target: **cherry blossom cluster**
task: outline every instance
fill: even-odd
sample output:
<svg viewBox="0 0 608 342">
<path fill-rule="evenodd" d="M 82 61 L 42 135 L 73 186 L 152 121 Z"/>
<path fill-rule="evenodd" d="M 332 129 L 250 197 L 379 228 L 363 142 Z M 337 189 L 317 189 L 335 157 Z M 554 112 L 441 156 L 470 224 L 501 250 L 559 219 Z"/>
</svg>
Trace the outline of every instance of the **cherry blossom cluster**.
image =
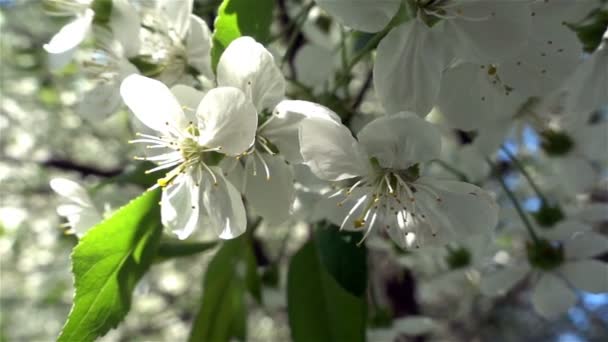
<svg viewBox="0 0 608 342">
<path fill-rule="evenodd" d="M 74 17 L 45 46 L 52 68 L 59 69 L 76 60 L 89 83 L 76 108 L 92 121 L 109 116 L 126 107 L 132 113 L 136 158 L 156 164 L 148 172 L 159 176 L 152 189 L 162 188 L 161 213 L 163 225 L 183 240 L 200 230 L 212 230 L 219 239 L 233 239 L 245 233 L 252 218 L 259 217 L 269 226 L 330 221 L 342 230 L 363 232 L 361 242 L 400 258 L 386 242 L 391 241 L 403 250 L 427 253 L 446 262 L 443 272 L 472 280 L 485 296 L 504 294 L 525 279 L 533 281 L 532 304 L 541 315 L 552 316 L 566 311 L 577 299 L 576 290 L 608 293 L 608 265 L 596 258 L 608 251 L 608 237 L 595 227 L 608 219 L 608 206 L 591 202 L 591 192 L 605 183 L 608 142 L 608 122 L 602 108 L 608 104 L 608 30 L 591 52 L 585 50 L 573 27 L 595 11 L 606 10 L 606 3 L 594 0 L 383 0 L 316 0 L 302 29 L 310 41 L 296 59 L 299 77 L 314 79 L 310 86 L 286 76 L 274 46 L 266 47 L 248 35 L 234 39 L 223 51 L 216 66 L 211 65 L 212 34 L 206 22 L 192 13 L 192 1 L 158 0 L 152 4 L 115 0 L 107 22 L 96 24 L 92 1 L 50 1 L 55 10 Z M 329 80 L 317 70 L 338 71 L 332 61 L 343 41 L 332 37 L 333 30 L 356 30 L 378 38 L 377 48 L 370 50 L 373 89 L 362 107 L 346 113 L 315 95 L 332 86 L 338 102 L 349 100 L 338 79 Z M 80 237 L 103 216 L 82 186 L 64 179 L 55 179 L 50 186 L 70 202 L 57 208 Z M 496 164 L 496 155 L 516 166 L 522 176 L 511 184 Z M 331 18 L 323 44 L 312 33 L 317 16 Z M 531 195 L 541 202 L 536 213 L 526 212 L 516 198 Z M 535 153 L 527 153 L 523 135 L 532 130 L 538 141 Z M 534 176 L 525 171 L 531 167 L 517 158 L 529 157 L 541 165 Z M 289 90 L 300 87 L 310 90 L 305 97 Z M 521 147 L 516 151 L 506 146 L 505 141 Z M 509 238 L 509 246 L 494 243 Z M 92 37 L 94 48 L 84 47 Z"/>
</svg>

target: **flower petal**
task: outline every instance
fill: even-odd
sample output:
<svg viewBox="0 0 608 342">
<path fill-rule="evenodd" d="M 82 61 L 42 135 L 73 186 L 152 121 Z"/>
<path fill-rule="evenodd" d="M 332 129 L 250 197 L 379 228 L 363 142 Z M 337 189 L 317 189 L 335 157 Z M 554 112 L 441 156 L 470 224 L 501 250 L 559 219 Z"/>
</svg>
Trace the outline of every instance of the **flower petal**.
<svg viewBox="0 0 608 342">
<path fill-rule="evenodd" d="M 262 217 L 266 223 L 272 226 L 279 224 L 287 220 L 290 216 L 290 211 L 295 197 L 294 178 L 293 172 L 291 168 L 282 157 L 277 155 L 273 156 L 266 154 L 260 154 L 259 159 L 256 155 L 248 156 L 248 169 L 245 170 L 247 179 L 246 180 L 245 196 L 249 200 L 249 204 L 252 208 L 254 213 Z M 261 157 L 268 166 L 270 176 L 268 179 L 266 174 L 265 169 L 260 160 Z M 255 176 L 253 170 L 252 164 L 249 160 L 250 158 L 255 160 Z"/>
<path fill-rule="evenodd" d="M 409 336 L 413 336 L 430 333 L 437 328 L 436 324 L 431 318 L 423 316 L 408 316 L 397 319 L 393 322 L 393 326 L 395 330 L 399 333 L 404 333 Z"/>
<path fill-rule="evenodd" d="M 334 16 L 345 25 L 351 27 L 356 30 L 367 32 L 378 32 L 384 28 L 396 14 L 400 6 L 401 0 L 361 0 L 357 1 L 347 0 L 316 0 L 317 4 L 331 15 Z"/>
<path fill-rule="evenodd" d="M 103 218 L 96 208 L 92 207 L 83 207 L 79 205 L 70 204 L 58 205 L 57 214 L 66 218 L 70 227 L 74 232 L 79 239 L 91 228 L 103 220 Z"/>
<path fill-rule="evenodd" d="M 448 122 L 452 127 L 468 131 L 483 128 L 493 124 L 498 120 L 509 119 L 515 115 L 518 109 L 525 100 L 520 94 L 505 90 L 505 86 L 492 72 L 490 67 L 469 63 L 462 63 L 445 71 L 441 83 L 437 106 Z"/>
<path fill-rule="evenodd" d="M 125 0 L 114 0 L 112 3 L 112 7 L 109 26 L 110 25 L 114 38 L 119 41 L 124 49 L 125 57 L 132 57 L 138 54 L 140 45 L 140 39 L 139 35 L 141 19 L 139 14 L 134 6 Z"/>
<path fill-rule="evenodd" d="M 576 303 L 576 294 L 572 290 L 568 288 L 564 281 L 551 273 L 543 273 L 540 279 L 533 290 L 532 297 L 532 303 L 536 311 L 543 316 L 549 318 L 554 317 L 565 312 Z"/>
<path fill-rule="evenodd" d="M 184 113 L 185 119 L 189 122 L 196 122 L 197 118 L 195 113 L 205 94 L 197 89 L 183 85 L 179 84 L 174 86 L 170 89 L 172 93 L 177 100 L 181 107 Z"/>
<path fill-rule="evenodd" d="M 164 17 L 163 18 L 173 31 L 181 38 L 185 38 L 188 32 L 190 23 L 190 18 L 193 8 L 193 1 L 191 0 L 182 1 L 168 0 L 157 0 L 156 3 L 157 9 L 161 12 Z"/>
<path fill-rule="evenodd" d="M 537 1 L 532 6 L 531 13 L 534 13 L 527 46 L 520 55 L 501 64 L 498 68 L 498 76 L 507 84 L 518 92 L 530 96 L 540 96 L 558 88 L 562 83 L 575 69 L 581 60 L 582 52 L 582 46 L 574 31 L 563 24 L 563 20 L 555 14 L 555 8 L 549 10 L 548 6 L 560 7 L 559 3 L 554 5 L 552 0 L 549 5 L 542 1 Z"/>
<path fill-rule="evenodd" d="M 50 186 L 53 191 L 77 204 L 81 206 L 90 206 L 92 203 L 90 198 L 86 190 L 78 183 L 68 179 L 64 178 L 53 178 L 50 182 Z"/>
<path fill-rule="evenodd" d="M 577 155 L 570 154 L 560 158 L 552 158 L 553 169 L 555 173 L 553 181 L 557 184 L 561 185 L 563 191 L 570 195 L 579 194 L 584 193 L 591 190 L 596 183 L 599 176 L 589 161 Z"/>
<path fill-rule="evenodd" d="M 608 292 L 608 264 L 597 260 L 581 260 L 583 261 L 568 262 L 561 266 L 560 270 L 562 274 L 575 288 L 592 293 L 599 293 Z"/>
<path fill-rule="evenodd" d="M 463 182 L 447 180 L 439 180 L 422 177 L 411 185 L 417 190 L 414 195 L 420 206 L 426 212 L 429 219 L 438 231 L 437 240 L 456 239 L 461 239 L 478 234 L 488 234 L 494 229 L 498 221 L 498 206 L 493 197 L 484 190 L 474 185 Z"/>
<path fill-rule="evenodd" d="M 120 62 L 120 71 L 110 76 L 95 80 L 93 87 L 85 92 L 78 103 L 76 111 L 88 119 L 97 121 L 101 118 L 104 118 L 116 112 L 123 104 L 120 93 L 120 84 L 125 76 L 131 74 L 138 72 L 137 68 L 125 59 Z"/>
<path fill-rule="evenodd" d="M 53 36 L 49 43 L 43 45 L 43 47 L 47 52 L 51 54 L 49 62 L 52 69 L 59 69 L 69 63 L 73 54 L 78 46 L 85 38 L 88 33 L 92 23 L 94 15 L 93 10 L 87 9 L 83 14 L 61 28 L 60 31 Z"/>
<path fill-rule="evenodd" d="M 608 238 L 601 234 L 591 231 L 583 232 L 580 231 L 576 232 L 572 232 L 571 237 L 564 241 L 564 252 L 567 259 L 580 259 L 596 257 L 603 253 L 608 251 Z"/>
<path fill-rule="evenodd" d="M 166 132 L 168 128 L 167 123 L 181 128 L 187 126 L 182 108 L 168 88 L 162 83 L 156 80 L 135 74 L 131 74 L 124 79 L 120 87 L 120 93 L 125 103 L 142 123 L 154 130 L 161 132 Z"/>
<path fill-rule="evenodd" d="M 376 59 L 373 72 L 373 81 L 378 97 L 387 113 L 396 113 L 402 111 L 412 111 L 421 116 L 426 116 L 430 111 L 435 103 L 440 85 L 441 73 L 451 59 L 445 47 L 444 37 L 440 36 L 419 20 L 415 19 L 393 28 L 378 46 Z"/>
<path fill-rule="evenodd" d="M 200 195 L 200 187 L 196 185 L 201 180 L 195 180 L 191 174 L 186 174 L 179 177 L 163 191 L 161 201 L 161 218 L 163 225 L 173 231 L 179 239 L 187 239 L 199 225 L 200 205 L 199 199 Z"/>
<path fill-rule="evenodd" d="M 187 55 L 188 63 L 203 75 L 209 79 L 213 79 L 214 75 L 211 66 L 211 34 L 206 22 L 200 18 L 194 15 L 191 15 L 190 20 L 191 21 L 190 28 L 186 41 Z"/>
<path fill-rule="evenodd" d="M 353 137 L 348 129 L 342 125 L 332 121 L 315 118 L 310 118 L 302 121 L 299 134 L 299 138 L 301 149 L 301 153 L 304 160 L 314 174 L 321 179 L 337 181 L 364 175 L 368 174 L 369 163 L 360 148 L 358 143 Z"/>
<path fill-rule="evenodd" d="M 528 266 L 508 266 L 504 268 L 488 274 L 484 274 L 481 278 L 480 283 L 480 289 L 481 293 L 487 296 L 493 296 L 504 295 L 510 290 L 526 276 L 530 270 Z"/>
<path fill-rule="evenodd" d="M 298 131 L 302 120 L 308 117 L 334 121 L 339 124 L 341 121 L 337 114 L 328 108 L 313 102 L 298 100 L 282 100 L 275 108 L 273 112 L 273 116 L 260 130 L 260 134 L 277 146 L 281 154 L 288 161 L 292 163 L 301 163 L 303 160 L 300 152 L 300 148 L 298 136 Z"/>
<path fill-rule="evenodd" d="M 196 116 L 198 117 L 200 134 L 199 143 L 204 146 L 211 147 L 221 147 L 221 152 L 229 155 L 236 156 L 246 151 L 254 142 L 257 126 L 257 113 L 254 107 L 244 93 L 237 88 L 231 87 L 220 87 L 209 90 L 200 103 L 196 111 Z"/>
<path fill-rule="evenodd" d="M 565 105 L 565 113 L 583 113 L 590 112 L 606 104 L 608 100 L 606 99 L 608 92 L 608 76 L 605 67 L 608 63 L 608 43 L 603 43 L 604 45 L 597 50 L 582 63 L 577 68 L 565 83 L 567 95 Z M 603 40 L 608 41 L 608 37 Z"/>
<path fill-rule="evenodd" d="M 247 222 L 245 210 L 240 194 L 236 189 L 224 176 L 221 169 L 212 166 L 212 170 L 217 178 L 217 183 L 214 183 L 214 179 L 209 174 L 204 174 L 203 178 L 204 188 L 202 192 L 202 202 L 204 205 L 206 213 L 210 220 L 210 223 L 220 239 L 232 239 L 238 237 L 246 231 Z"/>
<path fill-rule="evenodd" d="M 459 58 L 463 60 L 479 63 L 496 63 L 512 57 L 521 52 L 526 45 L 531 26 L 531 18 L 528 4 L 517 1 L 458 0 L 453 0 L 448 3 L 450 8 L 458 12 L 453 19 L 443 20 L 437 24 L 437 29 L 441 30 L 456 51 Z"/>
<path fill-rule="evenodd" d="M 434 125 L 420 118 L 415 113 L 403 112 L 389 117 L 381 117 L 369 123 L 358 133 L 357 137 L 361 145 L 370 156 L 377 158 L 382 167 L 404 170 L 415 164 L 435 159 L 439 157 L 441 150 L 441 135 Z"/>
<path fill-rule="evenodd" d="M 239 88 L 249 97 L 258 111 L 265 109 L 273 109 L 279 101 L 283 99 L 285 91 L 285 81 L 280 70 L 275 63 L 272 55 L 260 44 L 250 37 L 240 37 L 231 42 L 220 58 L 217 67 L 217 78 L 218 86 L 227 86 Z"/>
</svg>

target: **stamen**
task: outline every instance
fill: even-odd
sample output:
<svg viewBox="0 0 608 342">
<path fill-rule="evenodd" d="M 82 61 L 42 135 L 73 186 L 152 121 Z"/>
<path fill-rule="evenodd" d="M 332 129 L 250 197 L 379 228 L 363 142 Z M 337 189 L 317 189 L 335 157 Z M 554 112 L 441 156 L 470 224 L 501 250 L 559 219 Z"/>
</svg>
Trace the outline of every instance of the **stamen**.
<svg viewBox="0 0 608 342">
<path fill-rule="evenodd" d="M 358 200 L 345 217 L 340 227 L 340 230 L 342 230 L 348 220 L 352 215 L 360 206 L 366 199 L 368 195 L 364 195 Z"/>
</svg>

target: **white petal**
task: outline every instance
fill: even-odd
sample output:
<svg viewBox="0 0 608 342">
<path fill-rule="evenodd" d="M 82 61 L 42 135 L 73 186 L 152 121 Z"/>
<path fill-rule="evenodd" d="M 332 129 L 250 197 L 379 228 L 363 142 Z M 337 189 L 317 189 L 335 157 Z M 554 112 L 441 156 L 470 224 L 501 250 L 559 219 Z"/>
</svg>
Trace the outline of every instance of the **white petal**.
<svg viewBox="0 0 608 342">
<path fill-rule="evenodd" d="M 131 74 L 139 72 L 136 67 L 126 60 L 121 60 L 121 69 L 119 73 L 113 74 L 111 78 L 107 79 L 98 79 L 94 81 L 98 83 L 92 89 L 85 91 L 77 105 L 77 112 L 90 120 L 98 120 L 116 112 L 123 104 L 120 93 L 120 84 L 125 76 Z"/>
<path fill-rule="evenodd" d="M 357 137 L 361 145 L 370 156 L 377 158 L 382 167 L 404 170 L 417 163 L 424 162 L 438 158 L 441 151 L 441 136 L 438 129 L 428 122 L 420 118 L 415 113 L 403 112 L 392 116 L 378 118 L 368 124 L 358 133 Z"/>
<path fill-rule="evenodd" d="M 245 232 L 247 223 L 245 211 L 240 193 L 236 189 L 223 175 L 222 170 L 216 167 L 212 168 L 217 180 L 216 184 L 207 172 L 203 176 L 204 190 L 202 193 L 202 203 L 204 204 L 206 213 L 210 220 L 210 224 L 216 232 L 219 238 L 224 239 L 230 239 L 238 237 Z"/>
<path fill-rule="evenodd" d="M 597 180 L 598 176 L 590 162 L 583 158 L 573 155 L 568 155 L 562 158 L 552 158 L 553 169 L 556 171 L 555 181 L 563 187 L 570 195 L 584 193 L 592 189 Z"/>
<path fill-rule="evenodd" d="M 575 143 L 580 151 L 588 158 L 593 161 L 603 162 L 607 157 L 606 151 L 608 147 L 608 122 L 602 122 L 597 124 L 585 125 L 577 137 L 575 136 L 576 141 Z M 606 88 L 606 93 L 599 96 L 606 102 L 608 102 L 608 88 Z M 607 58 L 606 70 L 606 79 L 608 79 L 608 60 Z"/>
<path fill-rule="evenodd" d="M 283 100 L 274 109 L 272 119 L 260 129 L 260 134 L 269 140 L 278 147 L 280 154 L 284 156 L 286 160 L 292 163 L 301 163 L 303 160 L 301 155 L 298 134 L 299 127 L 302 120 L 307 117 L 327 120 L 331 120 L 337 123 L 341 122 L 340 118 L 332 111 L 326 107 L 312 102 L 297 100 Z"/>
<path fill-rule="evenodd" d="M 87 9 L 83 14 L 79 16 L 74 20 L 62 27 L 60 31 L 52 37 L 49 43 L 43 45 L 43 47 L 47 52 L 51 54 L 49 62 L 50 62 L 52 68 L 57 69 L 61 68 L 70 62 L 72 56 L 75 50 L 78 46 L 85 38 L 88 33 L 95 13 L 91 9 Z"/>
<path fill-rule="evenodd" d="M 581 260 L 583 261 L 571 262 L 566 263 L 560 267 L 560 271 L 567 280 L 577 289 L 593 293 L 599 293 L 608 292 L 608 264 L 597 260 Z"/>
<path fill-rule="evenodd" d="M 204 97 L 197 108 L 196 115 L 199 120 L 199 124 L 200 136 L 199 143 L 204 146 L 211 147 L 217 147 L 221 146 L 221 153 L 236 156 L 246 151 L 254 142 L 257 126 L 257 113 L 253 105 L 242 91 L 237 88 L 229 87 L 220 87 L 210 90 Z"/>
<path fill-rule="evenodd" d="M 79 205 L 66 204 L 58 206 L 57 211 L 58 214 L 66 218 L 70 227 L 75 233 L 80 238 L 91 228 L 102 221 L 103 218 L 96 208 L 92 207 L 83 207 Z"/>
<path fill-rule="evenodd" d="M 430 318 L 422 316 L 407 316 L 394 320 L 393 325 L 394 329 L 399 333 L 404 333 L 413 336 L 417 335 L 426 334 L 433 331 L 437 326 L 435 322 Z"/>
<path fill-rule="evenodd" d="M 566 94 L 565 112 L 580 113 L 590 112 L 608 103 L 608 73 L 605 66 L 608 65 L 608 48 L 605 42 L 603 48 L 596 51 L 580 65 L 577 68 L 571 76 L 565 83 L 567 95 Z"/>
<path fill-rule="evenodd" d="M 142 123 L 154 130 L 164 132 L 168 130 L 167 122 L 180 128 L 187 126 L 182 108 L 168 88 L 162 83 L 156 80 L 135 74 L 132 74 L 125 78 L 121 84 L 120 89 L 120 93 L 125 103 Z"/>
<path fill-rule="evenodd" d="M 377 49 L 376 61 L 374 65 L 373 76 L 374 85 L 379 99 L 387 113 L 396 113 L 402 111 L 412 111 L 422 116 L 426 116 L 434 105 L 439 90 L 441 74 L 450 59 L 445 47 L 444 37 L 440 36 L 418 20 L 413 20 L 392 29 L 380 43 Z"/>
<path fill-rule="evenodd" d="M 590 226 L 581 221 L 576 220 L 568 218 L 561 221 L 549 229 L 542 229 L 540 228 L 537 230 L 540 237 L 551 240 L 562 241 L 568 241 L 576 235 L 580 233 L 586 233 L 592 230 Z"/>
<path fill-rule="evenodd" d="M 247 158 L 255 158 L 256 168 L 255 176 L 250 162 L 249 169 L 245 170 L 247 179 L 246 184 L 245 195 L 255 214 L 261 216 L 267 224 L 273 226 L 281 223 L 287 220 L 290 216 L 290 210 L 295 197 L 294 178 L 293 172 L 290 166 L 286 164 L 284 159 L 278 155 L 272 156 L 268 154 L 260 154 L 268 166 L 271 178 L 267 178 L 265 170 L 258 157 L 252 155 Z"/>
<path fill-rule="evenodd" d="M 191 235 L 194 230 L 199 226 L 200 204 L 199 200 L 201 189 L 196 185 L 201 180 L 194 180 L 192 174 L 187 174 L 182 176 L 164 190 L 162 194 L 161 203 L 161 217 L 163 225 L 171 230 L 177 235 L 179 239 L 184 239 Z"/>
<path fill-rule="evenodd" d="M 299 82 L 321 92 L 333 73 L 338 64 L 334 62 L 336 59 L 337 54 L 332 50 L 328 48 L 313 44 L 307 44 L 298 50 L 294 58 L 295 73 L 297 76 Z M 324 61 L 323 63 L 319 63 L 319 61 Z"/>
<path fill-rule="evenodd" d="M 487 234 L 493 231 L 498 221 L 498 206 L 493 197 L 484 190 L 474 185 L 468 183 L 455 181 L 431 179 L 422 177 L 411 185 L 418 190 L 415 194 L 416 199 L 421 201 L 421 205 L 438 230 L 438 239 L 460 239 L 479 234 Z M 432 189 L 441 200 L 439 202 L 436 197 L 425 189 L 425 187 Z M 424 187 L 416 187 L 416 184 L 422 184 Z"/>
<path fill-rule="evenodd" d="M 542 11 L 537 8 L 545 5 L 540 1 L 535 3 L 531 11 L 535 13 L 529 37 L 529 42 L 523 53 L 499 66 L 498 71 L 499 77 L 516 91 L 531 96 L 540 96 L 558 88 L 562 83 L 574 70 L 580 62 L 582 54 L 582 46 L 575 33 L 563 24 L 559 17 L 554 16 L 553 11 Z"/>
<path fill-rule="evenodd" d="M 189 122 L 196 122 L 197 118 L 196 115 L 196 111 L 205 94 L 197 89 L 183 85 L 179 84 L 174 86 L 170 89 L 172 93 L 178 102 L 181 106 L 185 116 L 185 120 Z"/>
<path fill-rule="evenodd" d="M 124 49 L 126 57 L 132 57 L 138 54 L 140 45 L 140 38 L 139 36 L 141 19 L 135 7 L 126 0 L 114 0 L 112 3 L 112 7 L 109 26 L 111 27 L 114 38 L 120 42 Z"/>
<path fill-rule="evenodd" d="M 299 137 L 301 149 L 301 153 L 305 162 L 316 176 L 325 180 L 342 180 L 368 174 L 368 167 L 369 163 L 360 149 L 358 142 L 355 140 L 348 129 L 342 125 L 329 120 L 325 120 L 317 118 L 310 118 L 302 121 Z"/>
<path fill-rule="evenodd" d="M 214 76 L 211 67 L 211 34 L 205 21 L 194 15 L 191 15 L 191 19 L 190 30 L 186 41 L 187 55 L 188 63 L 201 73 L 201 74 L 209 79 L 213 79 Z"/>
<path fill-rule="evenodd" d="M 551 273 L 544 273 L 536 285 L 531 296 L 532 302 L 536 311 L 543 316 L 549 318 L 554 317 L 565 312 L 576 303 L 576 294 L 572 290 L 568 288 L 564 281 Z"/>
<path fill-rule="evenodd" d="M 279 101 L 283 99 L 285 91 L 285 81 L 280 70 L 275 63 L 272 55 L 260 44 L 250 37 L 240 37 L 231 42 L 220 58 L 217 68 L 217 81 L 219 86 L 229 86 L 238 88 L 248 95 L 258 111 L 274 108 Z"/>
<path fill-rule="evenodd" d="M 456 18 L 449 20 L 442 20 L 437 26 L 449 40 L 457 52 L 458 57 L 464 60 L 479 63 L 496 63 L 514 56 L 522 51 L 526 45 L 531 25 L 531 18 L 528 4 L 517 1 L 458 0 L 449 1 L 449 9 L 457 11 Z"/>
<path fill-rule="evenodd" d="M 529 268 L 525 266 L 509 266 L 488 274 L 483 274 L 480 281 L 480 290 L 483 295 L 492 296 L 504 295 L 525 277 L 529 273 Z"/>
<path fill-rule="evenodd" d="M 157 0 L 156 3 L 157 8 L 162 14 L 167 23 L 180 38 L 185 38 L 189 29 L 190 21 L 190 15 L 192 14 L 193 6 L 193 0 L 187 0 L 178 1 L 172 0 Z"/>
<path fill-rule="evenodd" d="M 571 234 L 570 238 L 564 241 L 564 252 L 567 259 L 581 259 L 595 257 L 600 255 L 603 253 L 608 252 L 608 238 L 601 234 L 592 231 L 582 232 L 578 231 Z"/>
<path fill-rule="evenodd" d="M 468 131 L 483 128 L 501 119 L 508 119 L 514 116 L 517 110 L 525 99 L 515 92 L 507 91 L 504 84 L 494 75 L 490 75 L 491 72 L 489 66 L 481 66 L 470 63 L 462 63 L 445 71 L 442 79 L 437 106 L 452 127 Z"/>
<path fill-rule="evenodd" d="M 608 221 L 608 203 L 588 203 L 577 213 L 575 215 L 576 218 L 582 221 L 589 223 L 599 223 L 604 221 Z"/>
<path fill-rule="evenodd" d="M 361 0 L 357 1 L 347 0 L 316 0 L 317 4 L 331 15 L 336 17 L 345 25 L 351 27 L 356 30 L 367 32 L 377 32 L 383 29 L 390 21 L 397 12 L 401 2 L 400 0 Z"/>
<path fill-rule="evenodd" d="M 60 195 L 82 206 L 91 206 L 91 200 L 86 190 L 78 183 L 68 179 L 62 178 L 54 178 L 50 181 L 50 185 L 53 190 Z"/>
</svg>

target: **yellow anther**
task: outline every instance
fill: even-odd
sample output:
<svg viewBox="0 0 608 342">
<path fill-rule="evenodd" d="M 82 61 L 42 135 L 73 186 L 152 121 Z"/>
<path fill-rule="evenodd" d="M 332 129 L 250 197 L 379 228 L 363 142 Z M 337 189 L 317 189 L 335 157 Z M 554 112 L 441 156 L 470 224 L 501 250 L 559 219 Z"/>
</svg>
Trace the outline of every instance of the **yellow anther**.
<svg viewBox="0 0 608 342">
<path fill-rule="evenodd" d="M 365 220 L 363 218 L 359 218 L 354 221 L 354 227 L 356 228 L 360 228 L 364 227 L 365 223 Z"/>
</svg>

